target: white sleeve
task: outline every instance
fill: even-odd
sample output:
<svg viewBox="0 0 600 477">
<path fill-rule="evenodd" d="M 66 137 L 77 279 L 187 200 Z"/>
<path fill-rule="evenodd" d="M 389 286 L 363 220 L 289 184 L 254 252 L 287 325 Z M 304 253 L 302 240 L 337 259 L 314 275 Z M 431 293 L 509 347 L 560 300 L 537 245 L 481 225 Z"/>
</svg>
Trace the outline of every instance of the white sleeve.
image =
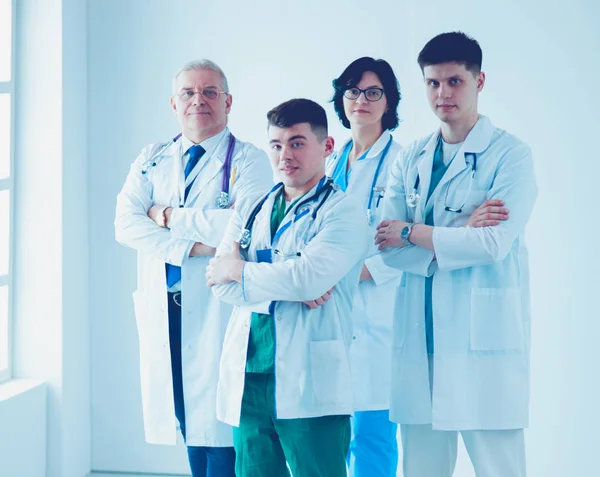
<svg viewBox="0 0 600 477">
<path fill-rule="evenodd" d="M 411 148 L 398 155 L 392 165 L 386 193 L 383 202 L 383 214 L 384 220 L 394 220 L 409 221 L 408 207 L 406 201 L 405 178 L 406 160 L 415 148 Z M 433 252 L 420 247 L 405 247 L 401 248 L 385 248 L 381 254 L 381 262 L 387 266 L 411 273 L 427 277 L 432 275 L 435 269 L 434 256 Z"/>
<path fill-rule="evenodd" d="M 247 308 L 253 312 L 265 314 L 270 314 L 271 301 L 260 302 L 256 303 L 248 303 L 244 296 L 242 284 L 236 282 L 232 282 L 224 285 L 213 285 L 212 290 L 213 294 L 220 300 L 232 305 Z M 217 249 L 217 256 L 225 254 L 231 251 L 233 242 L 238 238 L 243 225 L 242 219 L 240 213 L 235 209 L 232 214 L 221 242 Z"/>
<path fill-rule="evenodd" d="M 510 213 L 509 219 L 495 226 L 477 228 L 467 227 L 434 227 L 433 240 L 439 270 L 452 270 L 493 263 L 503 260 L 509 253 L 515 240 L 523 232 L 533 209 L 537 193 L 532 157 L 530 148 L 523 143 L 508 151 L 500 161 L 491 189 L 488 191 L 486 199 L 494 199 L 503 200 Z"/>
<path fill-rule="evenodd" d="M 286 301 L 301 302 L 318 298 L 340 281 L 356 264 L 364 259 L 367 247 L 366 238 L 366 222 L 356 219 L 362 216 L 360 204 L 350 197 L 346 197 L 328 210 L 322 221 L 320 229 L 301 252 L 301 256 L 297 258 L 275 263 L 247 263 L 244 268 L 243 295 L 248 303 L 255 303 L 269 301 Z"/>
<path fill-rule="evenodd" d="M 142 252 L 153 255 L 170 264 L 180 266 L 188 258 L 190 251 L 194 244 L 193 240 L 174 237 L 169 230 L 159 226 L 146 214 L 153 205 L 153 185 L 148 179 L 147 175 L 142 172 L 142 165 L 146 162 L 151 149 L 149 146 L 140 154 L 131 167 L 123 187 L 117 197 L 116 213 L 114 223 L 116 240 L 122 244 Z"/>
</svg>

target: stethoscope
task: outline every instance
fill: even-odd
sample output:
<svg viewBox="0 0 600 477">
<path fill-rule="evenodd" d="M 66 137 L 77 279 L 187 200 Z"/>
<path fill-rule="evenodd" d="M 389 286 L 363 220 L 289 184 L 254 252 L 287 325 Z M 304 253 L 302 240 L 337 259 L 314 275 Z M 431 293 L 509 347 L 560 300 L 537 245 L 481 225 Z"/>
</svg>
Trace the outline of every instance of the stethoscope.
<svg viewBox="0 0 600 477">
<path fill-rule="evenodd" d="M 471 166 L 472 170 L 468 190 L 462 203 L 459 208 L 451 207 L 447 204 L 448 198 L 448 192 L 451 184 L 454 178 L 451 179 L 446 190 L 444 202 L 444 210 L 448 212 L 461 213 L 464 206 L 471 192 L 477 165 L 477 157 L 475 153 L 465 153 L 465 158 L 471 156 Z M 417 176 L 412 190 L 406 197 L 406 202 L 409 208 L 415 208 L 420 200 L 420 195 L 418 191 L 420 183 L 420 176 L 417 171 Z"/>
<path fill-rule="evenodd" d="M 369 226 L 371 226 L 373 222 L 373 215 L 372 206 L 374 195 L 376 191 L 381 193 L 381 189 L 376 187 L 376 185 L 382 165 L 387 154 L 392 144 L 393 139 L 391 135 L 382 153 L 377 165 L 373 178 L 368 200 L 367 207 L 367 221 Z M 378 200 L 377 205 L 380 204 Z"/>
<path fill-rule="evenodd" d="M 227 152 L 223 167 L 222 182 L 221 189 L 215 201 L 216 206 L 223 210 L 228 207 L 230 203 L 229 189 L 231 180 L 231 167 L 234 148 L 236 140 L 234 136 L 230 133 Z M 157 164 L 155 158 L 159 157 L 168 148 L 182 136 L 181 132 L 161 148 L 154 156 L 155 157 L 142 165 L 142 174 L 146 174 L 151 167 L 155 167 Z"/>
<path fill-rule="evenodd" d="M 319 210 L 332 192 L 338 189 L 338 187 L 331 178 L 323 177 L 319 182 L 315 191 L 312 195 L 307 198 L 302 200 L 294 207 L 293 218 L 278 229 L 272 240 L 272 244 L 295 222 L 312 211 L 311 217 L 314 221 Z M 279 183 L 272 188 L 257 204 L 251 212 L 247 220 L 244 228 L 239 235 L 238 241 L 242 249 L 248 249 L 251 242 L 252 236 L 251 231 L 257 217 L 265 203 L 274 192 L 283 193 L 283 183 Z M 322 194 L 323 197 L 315 208 L 309 204 L 317 201 Z"/>
</svg>

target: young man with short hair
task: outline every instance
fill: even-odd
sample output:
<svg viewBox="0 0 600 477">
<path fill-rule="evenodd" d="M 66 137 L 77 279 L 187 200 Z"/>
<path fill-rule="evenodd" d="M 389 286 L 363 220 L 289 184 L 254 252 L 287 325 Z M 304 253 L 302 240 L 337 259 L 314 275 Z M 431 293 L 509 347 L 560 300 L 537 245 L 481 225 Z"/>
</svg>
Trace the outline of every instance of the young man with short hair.
<svg viewBox="0 0 600 477">
<path fill-rule="evenodd" d="M 401 424 L 404 477 L 451 477 L 456 461 L 457 437 L 460 432 L 478 477 L 525 477 L 524 428 L 528 423 L 530 318 L 527 250 L 523 233 L 534 204 L 537 191 L 530 148 L 522 141 L 498 128 L 478 112 L 478 97 L 485 84 L 485 74 L 481 71 L 482 55 L 478 42 L 462 33 L 454 32 L 437 35 L 420 51 L 419 60 L 430 106 L 441 122 L 439 130 L 409 146 L 393 168 L 384 207 L 385 220 L 379 225 L 376 240 L 383 252 L 383 261 L 404 271 L 396 308 L 391 406 L 391 419 Z"/>
<path fill-rule="evenodd" d="M 257 203 L 240 205 L 230 223 L 224 238 L 207 270 L 207 279 L 217 297 L 235 306 L 227 331 L 222 354 L 217 406 L 219 419 L 234 426 L 234 445 L 237 457 L 235 474 L 239 477 L 289 476 L 287 463 L 295 477 L 345 477 L 350 435 L 350 415 L 353 409 L 349 357 L 351 337 L 351 307 L 366 249 L 366 220 L 360 203 L 340 190 L 325 175 L 325 159 L 333 151 L 334 141 L 328 136 L 326 113 L 317 103 L 306 99 L 294 99 L 277 106 L 267 114 L 271 164 L 283 181 Z"/>
</svg>

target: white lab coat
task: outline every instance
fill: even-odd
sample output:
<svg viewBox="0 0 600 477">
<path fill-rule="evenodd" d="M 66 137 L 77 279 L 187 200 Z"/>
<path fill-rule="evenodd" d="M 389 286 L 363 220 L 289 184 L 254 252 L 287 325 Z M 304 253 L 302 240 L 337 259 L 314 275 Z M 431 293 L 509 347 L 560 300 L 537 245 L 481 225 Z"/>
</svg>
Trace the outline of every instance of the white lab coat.
<svg viewBox="0 0 600 477">
<path fill-rule="evenodd" d="M 280 419 L 317 417 L 327 415 L 347 415 L 353 413 L 349 353 L 352 332 L 351 307 L 366 249 L 365 221 L 356 219 L 364 216 L 359 202 L 338 190 L 330 195 L 312 221 L 310 213 L 299 219 L 271 244 L 286 255 L 302 254 L 293 258 L 273 254 L 273 264 L 257 263 L 256 251 L 270 247 L 270 220 L 275 194 L 271 194 L 256 219 L 252 232 L 252 241 L 248 250 L 249 260 L 243 270 L 243 285 L 236 283 L 213 286 L 213 292 L 222 300 L 235 305 L 224 341 L 217 400 L 218 418 L 231 425 L 239 426 L 243 394 L 248 341 L 252 312 L 268 313 L 269 305 L 274 300 L 276 346 L 275 357 L 275 385 L 276 415 Z M 246 204 L 236 210 L 217 253 L 221 254 L 229 250 L 233 241 L 238 236 L 255 204 Z M 327 303 L 313 310 L 301 302 L 318 298 L 335 285 L 335 290 Z M 280 229 L 294 216 L 290 212 L 282 222 Z"/>
<path fill-rule="evenodd" d="M 353 327 L 353 338 L 350 350 L 355 411 L 389 410 L 390 379 L 391 374 L 392 325 L 396 290 L 400 280 L 401 271 L 384 264 L 374 240 L 377 225 L 382 221 L 383 201 L 379 197 L 384 195 L 391 167 L 401 150 L 400 144 L 393 141 L 380 169 L 375 187 L 385 190 L 373 193 L 372 210 L 373 214 L 372 225 L 366 229 L 366 238 L 369 245 L 365 264 L 374 280 L 360 281 L 354 300 L 352 315 Z M 384 131 L 363 160 L 357 161 L 352 165 L 352 174 L 348 184 L 347 193 L 358 200 L 362 206 L 361 218 L 366 218 L 370 192 L 375 172 L 384 150 L 391 136 L 390 131 Z M 339 151 L 331 155 L 327 162 L 327 175 L 332 177 L 340 157 L 349 141 L 346 141 Z"/>
<path fill-rule="evenodd" d="M 410 144 L 401 160 L 394 165 L 384 205 L 384 217 L 424 224 L 427 211 L 433 206 L 435 229 L 433 235 L 437 261 L 432 261 L 434 253 L 419 247 L 389 249 L 382 255 L 384 262 L 405 272 L 399 289 L 395 316 L 391 405 L 391 419 L 402 424 L 432 424 L 435 430 L 495 430 L 524 428 L 528 423 L 530 320 L 528 259 L 524 238 L 525 226 L 531 214 L 537 192 L 530 148 L 521 141 L 502 130 L 494 127 L 488 119 L 482 116 L 467 137 L 426 205 L 425 201 L 430 181 L 433 155 L 440 132 Z M 480 228 L 463 227 L 471 213 L 487 199 L 502 199 L 510 211 L 509 219 L 497 226 Z M 432 299 L 433 303 L 434 363 L 433 390 L 431 398 L 425 336 L 424 288 L 426 275 L 433 276 Z M 408 208 L 405 197 L 414 189 L 417 171 L 420 176 L 420 200 L 415 208 Z M 472 159 L 463 153 L 477 153 L 477 167 L 470 193 L 468 193 Z M 444 204 L 456 209 L 466 200 L 462 213 L 447 212 Z"/>
<path fill-rule="evenodd" d="M 195 241 L 214 247 L 219 244 L 233 210 L 219 210 L 214 202 L 221 189 L 222 170 L 230 134 L 226 131 L 213 156 L 200 159 L 201 169 L 192 186 L 185 208 L 178 208 L 180 193 L 184 193 L 181 139 L 167 146 L 163 143 L 147 145 L 132 165 L 124 186 L 118 197 L 115 222 L 116 240 L 138 251 L 138 287 L 133 296 L 139 339 L 142 398 L 146 441 L 157 444 L 176 444 L 176 434 L 169 341 L 165 262 L 182 267 L 182 365 L 187 444 L 191 446 L 232 446 L 232 429 L 216 419 L 216 391 L 222 342 L 232 307 L 215 299 L 206 284 L 205 271 L 209 257 L 188 257 Z M 232 169 L 236 169 L 236 178 L 230 191 L 232 203 L 241 197 L 255 197 L 265 193 L 272 185 L 272 173 L 266 154 L 249 143 L 237 141 L 232 160 Z M 174 207 L 169 229 L 158 227 L 146 214 L 155 203 Z"/>
</svg>

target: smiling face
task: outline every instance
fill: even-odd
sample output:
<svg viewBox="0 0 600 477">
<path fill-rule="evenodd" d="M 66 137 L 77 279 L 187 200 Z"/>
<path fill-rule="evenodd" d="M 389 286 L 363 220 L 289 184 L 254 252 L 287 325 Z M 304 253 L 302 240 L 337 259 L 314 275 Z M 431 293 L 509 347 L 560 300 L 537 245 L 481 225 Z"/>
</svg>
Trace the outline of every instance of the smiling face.
<svg viewBox="0 0 600 477">
<path fill-rule="evenodd" d="M 222 79 L 219 73 L 211 69 L 195 70 L 183 71 L 176 80 L 175 95 L 171 97 L 171 105 L 180 125 L 183 135 L 193 142 L 198 143 L 221 132 L 227 124 L 227 115 L 229 114 L 232 102 L 232 95 L 223 92 Z M 199 92 L 210 89 L 218 93 L 215 99 L 207 99 Z M 185 98 L 191 94 L 191 98 Z"/>
<path fill-rule="evenodd" d="M 321 141 L 313 131 L 309 123 L 300 123 L 287 128 L 281 128 L 270 124 L 268 131 L 270 149 L 269 154 L 272 166 L 285 186 L 286 194 L 293 198 L 301 195 L 312 189 L 325 174 L 325 158 L 333 152 L 334 142 L 332 137 L 327 137 Z"/>
<path fill-rule="evenodd" d="M 448 62 L 424 67 L 423 72 L 427 96 L 431 109 L 441 121 L 448 124 L 472 122 L 478 115 L 478 94 L 483 89 L 485 82 L 485 74 L 482 72 L 475 74 L 466 69 L 465 65 L 454 62 Z"/>
<path fill-rule="evenodd" d="M 350 123 L 351 128 L 373 125 L 377 125 L 381 126 L 381 120 L 387 108 L 387 101 L 385 91 L 383 95 L 378 101 L 368 101 L 363 92 L 356 99 L 352 100 L 344 96 L 343 100 L 344 112 Z M 383 89 L 383 85 L 378 76 L 371 71 L 364 72 L 360 81 L 355 87 L 364 90 L 371 88 L 379 88 Z"/>
</svg>

